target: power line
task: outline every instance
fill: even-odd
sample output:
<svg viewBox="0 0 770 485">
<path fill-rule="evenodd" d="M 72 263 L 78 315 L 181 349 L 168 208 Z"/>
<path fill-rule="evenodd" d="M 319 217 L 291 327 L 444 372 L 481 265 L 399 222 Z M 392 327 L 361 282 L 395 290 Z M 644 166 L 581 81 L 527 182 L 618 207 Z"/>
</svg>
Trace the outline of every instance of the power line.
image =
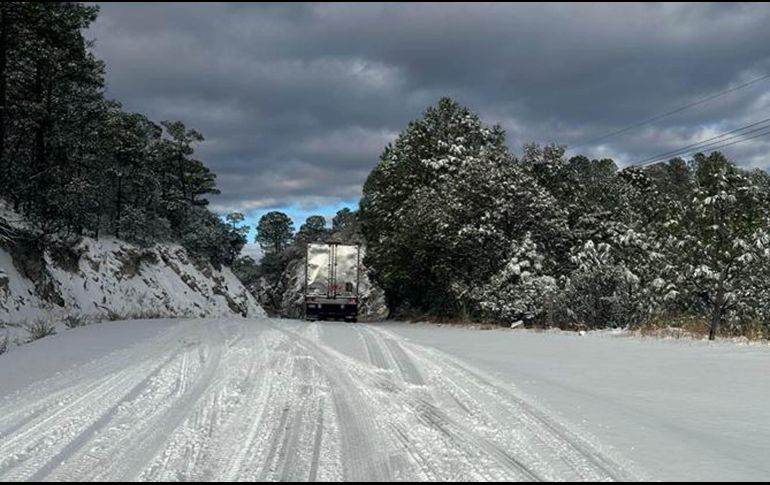
<svg viewBox="0 0 770 485">
<path fill-rule="evenodd" d="M 765 80 L 770 79 L 770 73 L 763 76 L 725 90 L 716 93 L 691 103 L 679 107 L 672 110 L 643 120 L 624 127 L 601 136 L 578 144 L 571 147 L 572 149 L 595 143 L 642 126 L 702 104 L 735 91 L 742 89 Z"/>
<path fill-rule="evenodd" d="M 687 153 L 689 149 L 699 150 L 708 149 L 709 145 L 713 145 L 717 144 L 768 128 L 768 126 L 761 126 L 752 130 L 744 131 L 748 129 L 760 125 L 766 125 L 770 121 L 770 117 L 738 128 L 737 128 L 697 142 L 689 145 L 665 152 L 635 162 L 631 165 L 641 165 L 667 158 L 672 158 L 683 153 Z M 733 134 L 732 136 L 726 136 Z"/>
<path fill-rule="evenodd" d="M 770 135 L 770 130 L 769 130 L 762 133 L 740 140 L 729 143 L 715 147 L 711 148 L 714 149 L 719 149 L 723 148 L 740 143 L 764 136 Z M 692 152 L 690 153 L 694 153 L 696 152 Z"/>
<path fill-rule="evenodd" d="M 706 149 L 711 150 L 717 150 L 740 143 L 764 136 L 770 135 L 770 126 L 760 128 L 738 135 L 735 137 L 731 137 L 724 140 L 720 140 L 715 146 L 711 146 Z M 661 158 L 641 163 L 635 163 L 630 166 L 645 166 L 660 162 L 666 161 L 668 158 Z M 702 151 L 706 146 L 701 146 L 695 149 L 687 150 L 678 155 L 691 155 Z M 729 139 L 738 137 L 742 137 L 748 134 L 757 131 L 762 131 L 760 132 L 748 137 L 729 142 L 730 143 L 722 143 Z M 707 145 L 715 145 L 711 143 Z"/>
</svg>

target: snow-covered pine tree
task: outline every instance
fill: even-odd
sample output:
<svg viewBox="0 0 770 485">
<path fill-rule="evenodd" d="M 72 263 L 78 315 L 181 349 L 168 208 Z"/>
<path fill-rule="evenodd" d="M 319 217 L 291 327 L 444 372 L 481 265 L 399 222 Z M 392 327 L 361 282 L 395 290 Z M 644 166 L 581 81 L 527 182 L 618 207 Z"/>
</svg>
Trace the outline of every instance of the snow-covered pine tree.
<svg viewBox="0 0 770 485">
<path fill-rule="evenodd" d="M 547 262 L 542 252 L 527 232 L 520 242 L 515 240 L 511 245 L 509 258 L 504 267 L 489 280 L 479 293 L 480 306 L 487 316 L 497 321 L 514 323 L 521 320 L 528 324 L 542 317 L 557 288 L 556 280 L 547 274 L 545 266 Z"/>
<path fill-rule="evenodd" d="M 639 303 L 636 296 L 639 292 L 640 278 L 617 260 L 610 245 L 606 243 L 596 244 L 592 241 L 588 241 L 578 250 L 573 252 L 572 258 L 575 269 L 562 283 L 563 287 L 555 302 L 556 323 L 584 328 L 624 327 L 636 321 L 639 317 Z"/>
<path fill-rule="evenodd" d="M 553 197 L 516 163 L 505 145 L 504 133 L 500 127 L 483 125 L 476 114 L 445 97 L 434 107 L 428 108 L 422 118 L 412 122 L 384 152 L 365 184 L 360 214 L 363 231 L 368 241 L 367 261 L 394 306 L 407 305 L 440 313 L 467 315 L 476 311 L 477 298 L 474 294 L 505 262 L 511 241 L 530 231 L 535 241 L 553 240 L 560 223 L 557 205 Z"/>
<path fill-rule="evenodd" d="M 706 313 L 708 320 L 710 339 L 714 339 L 723 323 L 742 315 L 745 319 L 749 310 L 744 303 L 761 297 L 764 286 L 756 273 L 766 266 L 766 259 L 770 255 L 768 191 L 718 152 L 707 156 L 699 153 L 694 159 L 694 191 L 692 200 L 680 219 L 675 222 L 677 236 L 668 247 L 670 257 L 679 261 L 676 270 L 676 283 L 681 296 L 690 303 L 692 311 Z"/>
</svg>

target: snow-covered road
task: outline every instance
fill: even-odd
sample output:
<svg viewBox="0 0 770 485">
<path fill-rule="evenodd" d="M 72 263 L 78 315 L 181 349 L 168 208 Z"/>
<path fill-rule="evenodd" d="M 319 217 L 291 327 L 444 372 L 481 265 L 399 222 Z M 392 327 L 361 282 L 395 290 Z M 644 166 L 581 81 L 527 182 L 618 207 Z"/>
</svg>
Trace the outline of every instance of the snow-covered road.
<svg viewBox="0 0 770 485">
<path fill-rule="evenodd" d="M 0 357 L 0 480 L 528 480 L 631 480 L 644 477 L 626 460 L 521 395 L 517 390 L 452 355 L 408 340 L 384 326 L 236 319 L 117 323 L 81 328 L 36 342 Z"/>
</svg>

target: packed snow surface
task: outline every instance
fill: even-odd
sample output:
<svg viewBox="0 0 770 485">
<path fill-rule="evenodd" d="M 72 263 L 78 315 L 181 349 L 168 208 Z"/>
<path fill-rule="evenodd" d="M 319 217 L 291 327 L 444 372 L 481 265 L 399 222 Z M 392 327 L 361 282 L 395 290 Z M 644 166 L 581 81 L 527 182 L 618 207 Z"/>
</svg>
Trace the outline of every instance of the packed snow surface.
<svg viewBox="0 0 770 485">
<path fill-rule="evenodd" d="M 516 332 L 459 330 L 425 325 L 317 323 L 262 318 L 118 322 L 79 328 L 17 348 L 0 357 L 0 480 L 630 480 L 650 478 L 697 478 L 716 470 L 715 478 L 767 478 L 770 468 L 765 459 L 768 439 L 767 383 L 751 381 L 750 369 L 769 368 L 770 352 L 760 348 L 687 346 L 595 337 L 571 337 Z M 742 396 L 715 387 L 726 383 L 710 369 L 710 354 L 721 358 L 726 372 L 753 389 Z M 694 368 L 706 368 L 681 387 L 677 379 Z M 638 356 L 631 369 L 613 366 Z M 728 455 L 717 460 L 714 453 L 703 453 L 711 447 Z M 765 392 L 763 402 L 746 402 Z M 711 419 L 710 428 L 693 425 Z M 705 413 L 699 418 L 685 418 L 688 413 Z M 676 363 L 668 360 L 684 351 Z M 699 401 L 709 395 L 712 403 Z"/>
<path fill-rule="evenodd" d="M 538 403 L 594 436 L 602 443 L 638 465 L 650 479 L 685 481 L 767 481 L 770 475 L 770 348 L 767 343 L 739 344 L 728 341 L 709 342 L 700 340 L 641 338 L 622 333 L 602 332 L 586 334 L 495 330 L 481 331 L 466 328 L 426 325 L 388 324 L 388 329 L 413 344 L 428 345 L 461 359 L 536 399 Z"/>
</svg>

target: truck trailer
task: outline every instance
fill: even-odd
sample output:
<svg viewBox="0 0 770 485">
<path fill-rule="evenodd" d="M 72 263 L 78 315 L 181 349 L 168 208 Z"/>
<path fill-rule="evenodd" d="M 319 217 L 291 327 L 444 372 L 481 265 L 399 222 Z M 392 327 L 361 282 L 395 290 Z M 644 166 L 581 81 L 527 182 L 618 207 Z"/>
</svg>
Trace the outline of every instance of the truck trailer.
<svg viewBox="0 0 770 485">
<path fill-rule="evenodd" d="M 343 320 L 356 323 L 358 315 L 358 306 L 360 275 L 360 246 L 352 244 L 333 243 L 308 243 L 306 250 L 304 305 L 306 320 Z"/>
</svg>

